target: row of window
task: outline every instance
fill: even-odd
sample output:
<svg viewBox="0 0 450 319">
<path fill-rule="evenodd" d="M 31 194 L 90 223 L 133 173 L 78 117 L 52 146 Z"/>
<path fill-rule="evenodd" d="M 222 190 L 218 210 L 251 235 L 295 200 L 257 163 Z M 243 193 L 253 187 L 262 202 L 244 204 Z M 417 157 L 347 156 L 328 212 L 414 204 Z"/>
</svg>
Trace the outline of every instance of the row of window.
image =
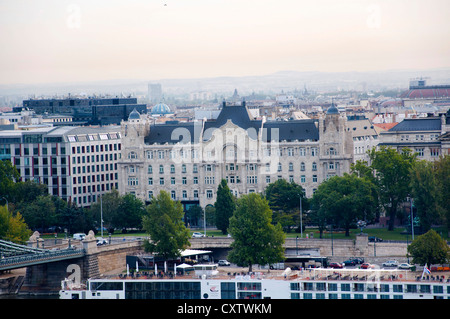
<svg viewBox="0 0 450 319">
<path fill-rule="evenodd" d="M 115 143 L 113 144 L 98 144 L 94 145 L 78 146 L 72 146 L 72 154 L 81 154 L 98 152 L 113 151 L 120 151 L 121 149 L 121 144 L 119 143 Z"/>
<path fill-rule="evenodd" d="M 410 139 L 410 135 L 401 135 L 400 138 L 401 141 L 411 141 L 425 141 L 429 139 L 431 141 L 437 141 L 439 138 L 439 134 L 434 133 L 434 134 L 429 134 L 428 139 L 426 135 L 422 134 L 411 135 L 411 137 Z"/>
<path fill-rule="evenodd" d="M 72 159 L 72 164 L 81 164 L 93 162 L 113 161 L 113 160 L 117 161 L 121 156 L 121 154 L 113 153 L 115 154 L 109 153 L 111 154 L 100 154 L 88 156 L 73 156 Z"/>
<path fill-rule="evenodd" d="M 166 158 L 173 159 L 177 158 L 186 159 L 190 158 L 195 159 L 199 159 L 199 150 L 195 149 L 191 149 L 185 150 L 182 149 L 178 150 L 164 150 L 146 151 L 146 159 L 164 159 Z M 309 148 L 303 147 L 296 148 L 292 147 L 285 148 L 275 147 L 273 148 L 264 148 L 262 151 L 263 156 L 270 156 L 273 154 L 278 156 L 282 156 L 285 154 L 290 157 L 298 154 L 298 156 L 305 156 L 309 155 L 314 156 L 318 156 L 318 147 L 313 147 Z M 226 158 L 236 158 L 238 155 L 234 148 L 226 152 Z M 205 150 L 205 158 L 214 158 L 217 153 L 213 150 Z M 257 150 L 249 150 L 249 158 L 257 158 Z M 133 151 L 128 154 L 128 159 L 137 159 L 138 157 L 137 153 Z M 327 155 L 333 155 L 338 154 L 334 148 L 330 148 L 327 152 Z"/>
<path fill-rule="evenodd" d="M 302 299 L 352 299 L 352 296 L 352 295 L 348 293 L 344 293 L 340 294 L 340 298 L 338 294 L 336 293 L 331 293 L 327 294 L 323 293 L 316 293 L 314 298 L 313 293 L 291 293 L 291 299 L 301 299 L 301 296 L 303 297 Z M 354 294 L 353 299 L 364 299 L 364 295 L 362 294 Z M 367 294 L 367 299 L 377 299 L 377 295 L 375 294 Z M 385 295 L 381 294 L 379 299 L 391 299 L 389 295 Z M 400 295 L 393 295 L 393 299 L 403 299 L 403 295 L 399 294 Z"/>
<path fill-rule="evenodd" d="M 239 165 L 231 164 L 226 164 L 226 171 L 235 171 L 239 170 Z M 246 167 L 247 171 L 257 171 L 259 165 L 255 164 L 247 164 Z M 204 171 L 207 172 L 215 171 L 215 165 L 208 164 L 204 166 Z M 316 162 L 313 162 L 311 166 L 311 171 L 317 171 L 318 166 Z M 128 173 L 135 173 L 136 171 L 135 166 L 128 166 Z M 270 163 L 265 163 L 265 172 L 271 172 L 271 167 Z M 174 164 L 170 164 L 170 173 L 172 174 L 176 173 L 176 169 Z M 153 166 L 148 164 L 147 170 L 147 174 L 153 174 Z M 181 173 L 187 173 L 187 168 L 185 164 L 181 164 Z M 300 171 L 306 171 L 306 165 L 303 161 L 300 164 Z M 165 170 L 165 166 L 161 164 L 159 167 L 159 173 L 164 174 Z M 291 161 L 288 165 L 288 171 L 294 171 L 294 165 Z M 283 171 L 283 167 L 282 163 L 278 163 L 277 168 L 277 172 Z M 198 165 L 194 163 L 192 173 L 198 173 Z M 329 169 L 335 169 L 335 162 L 329 162 Z"/>
<path fill-rule="evenodd" d="M 440 154 L 440 148 L 430 148 L 430 156 L 434 157 L 438 157 Z M 415 148 L 415 153 L 418 155 L 416 156 L 423 157 L 425 154 L 425 148 Z"/>
<path fill-rule="evenodd" d="M 302 283 L 296 282 L 290 284 L 290 289 L 294 291 L 304 290 L 305 291 L 331 291 L 336 292 L 340 287 L 340 291 L 349 292 L 351 291 L 356 292 L 385 292 L 404 293 L 402 292 L 411 293 L 431 293 L 431 286 L 433 289 L 433 294 L 444 294 L 444 287 L 440 285 L 418 284 L 393 284 L 391 290 L 391 285 L 387 284 L 376 284 L 356 283 L 352 284 L 348 283 L 334 283 L 316 282 L 318 283 L 306 282 Z M 447 293 L 450 293 L 450 285 L 447 288 Z"/>
<path fill-rule="evenodd" d="M 232 184 L 237 184 L 241 182 L 239 176 L 231 175 L 227 175 L 226 178 L 227 183 Z M 246 184 L 258 184 L 258 175 L 247 175 L 246 178 Z M 139 181 L 138 177 L 132 176 L 128 176 L 128 186 L 139 186 Z M 204 185 L 214 185 L 216 180 L 214 176 L 204 176 Z M 153 177 L 149 177 L 147 180 L 147 184 L 150 186 L 157 184 Z M 194 185 L 199 185 L 199 180 L 197 176 L 193 176 L 192 183 Z M 158 181 L 158 185 L 165 185 L 165 181 L 166 181 L 164 177 L 160 177 Z M 300 175 L 300 183 L 306 183 L 306 175 Z M 181 177 L 181 185 L 187 185 L 187 177 Z M 318 180 L 318 175 L 312 175 L 312 182 L 317 184 Z M 176 178 L 171 176 L 170 181 L 170 185 L 176 185 Z M 271 181 L 271 176 L 267 175 L 269 176 L 265 176 L 265 182 L 270 185 Z M 290 174 L 289 178 L 289 182 L 294 182 L 294 176 Z M 278 176 L 278 179 L 282 179 L 282 176 Z"/>
<path fill-rule="evenodd" d="M 206 190 L 206 196 L 208 199 L 212 199 L 214 194 L 213 191 L 214 190 Z M 187 199 L 189 198 L 187 190 L 182 190 L 181 195 L 181 199 Z M 172 200 L 176 200 L 178 199 L 177 194 L 178 193 L 174 190 L 170 190 L 172 191 L 170 192 Z M 194 199 L 198 199 L 199 197 L 199 190 L 193 190 L 192 193 L 192 198 Z M 148 191 L 148 199 L 152 199 L 154 195 L 154 192 L 152 191 Z"/>
<path fill-rule="evenodd" d="M 14 149 L 14 153 L 16 156 L 41 155 L 66 155 L 66 146 L 59 146 L 59 154 L 57 146 L 51 146 L 50 148 L 46 146 L 42 146 L 40 151 L 39 144 L 31 147 L 25 146 L 23 148 L 23 155 L 20 146 L 16 146 Z M 101 144 L 82 146 L 72 146 L 72 154 L 81 154 L 98 152 L 115 151 L 121 151 L 121 143 L 115 143 L 113 144 Z M 9 145 L 5 145 L 9 149 Z"/>
</svg>

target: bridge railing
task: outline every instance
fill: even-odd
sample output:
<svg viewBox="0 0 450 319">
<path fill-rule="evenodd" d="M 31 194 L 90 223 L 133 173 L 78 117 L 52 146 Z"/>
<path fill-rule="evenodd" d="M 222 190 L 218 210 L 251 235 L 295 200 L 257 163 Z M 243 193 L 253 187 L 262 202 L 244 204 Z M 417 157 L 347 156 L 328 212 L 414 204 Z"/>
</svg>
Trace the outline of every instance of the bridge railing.
<svg viewBox="0 0 450 319">
<path fill-rule="evenodd" d="M 61 260 L 70 258 L 81 257 L 85 255 L 85 249 L 64 249 L 62 250 L 57 250 L 53 251 L 51 250 L 41 253 L 24 255 L 4 258 L 0 259 L 0 270 L 15 268 L 20 265 L 26 266 L 30 264 L 37 263 L 52 261 Z"/>
</svg>

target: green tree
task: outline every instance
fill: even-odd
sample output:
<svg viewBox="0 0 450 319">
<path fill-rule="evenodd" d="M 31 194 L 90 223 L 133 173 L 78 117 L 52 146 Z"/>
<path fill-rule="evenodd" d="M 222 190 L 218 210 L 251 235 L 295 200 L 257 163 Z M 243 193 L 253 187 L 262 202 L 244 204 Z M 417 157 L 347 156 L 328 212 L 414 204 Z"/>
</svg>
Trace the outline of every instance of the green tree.
<svg viewBox="0 0 450 319">
<path fill-rule="evenodd" d="M 365 178 L 361 178 L 353 174 L 349 174 L 345 173 L 344 176 L 335 176 L 321 183 L 312 198 L 313 206 L 315 209 L 315 220 L 324 226 L 331 223 L 343 227 L 346 231 L 345 235 L 349 237 L 349 230 L 351 225 L 355 223 L 358 219 L 366 220 L 370 220 L 374 217 L 375 205 L 375 201 L 373 197 L 373 184 Z"/>
<path fill-rule="evenodd" d="M 447 231 L 450 237 L 450 155 L 446 155 L 440 157 L 437 161 L 433 162 L 435 168 L 434 172 L 438 190 L 436 199 L 437 199 L 439 207 L 446 221 Z"/>
<path fill-rule="evenodd" d="M 144 244 L 145 251 L 155 253 L 166 259 L 179 257 L 182 250 L 190 246 L 189 237 L 189 232 L 183 222 L 183 211 L 182 204 L 178 201 L 172 201 L 169 194 L 162 190 L 157 197 L 153 199 L 147 207 L 147 211 L 143 218 L 143 227 L 150 237 Z"/>
<path fill-rule="evenodd" d="M 273 223 L 275 224 L 279 222 L 288 233 L 295 224 L 299 225 L 298 229 L 300 229 L 300 216 L 299 212 L 300 208 L 300 197 L 302 202 L 302 210 L 306 211 L 308 207 L 308 201 L 306 200 L 304 191 L 302 187 L 294 182 L 289 183 L 284 179 L 280 179 L 268 185 L 265 190 L 265 195 L 273 212 Z"/>
<path fill-rule="evenodd" d="M 285 239 L 285 235 L 280 224 L 272 225 L 272 212 L 266 199 L 255 193 L 250 194 L 244 195 L 238 199 L 236 211 L 230 219 L 230 223 L 229 232 L 232 236 L 234 240 L 231 246 L 232 249 L 228 256 L 231 262 L 235 263 L 239 266 L 248 266 L 251 273 L 253 264 L 257 264 L 264 265 L 278 262 L 284 260 L 284 250 L 283 246 Z"/>
<path fill-rule="evenodd" d="M 10 161 L 0 161 L 0 196 L 2 201 L 4 196 L 9 202 L 11 202 L 14 194 L 14 183 L 18 180 L 20 176 L 17 170 Z"/>
<path fill-rule="evenodd" d="M 400 204 L 403 203 L 410 192 L 410 172 L 416 161 L 416 155 L 411 153 L 410 149 L 403 149 L 400 153 L 393 149 L 382 146 L 379 150 L 373 149 L 368 152 L 371 162 L 371 166 L 375 173 L 376 183 L 378 188 L 379 200 L 380 204 L 389 217 L 388 230 L 392 231 L 394 228 L 394 224 Z"/>
<path fill-rule="evenodd" d="M 14 214 L 11 213 L 5 205 L 0 207 L 0 238 L 6 240 L 11 241 L 17 243 L 23 243 L 30 238 L 31 232 L 24 220 L 21 214 L 17 212 Z"/>
<path fill-rule="evenodd" d="M 439 209 L 437 197 L 438 197 L 438 192 L 436 179 L 432 163 L 425 161 L 418 161 L 411 171 L 411 186 L 412 196 L 414 200 L 414 205 L 417 209 L 417 213 L 420 220 L 420 224 L 423 231 L 427 231 L 431 229 L 432 224 L 439 221 Z"/>
<path fill-rule="evenodd" d="M 234 196 L 232 195 L 230 190 L 225 179 L 222 179 L 218 187 L 216 201 L 214 205 L 216 214 L 216 227 L 221 230 L 223 234 L 226 234 L 229 226 L 229 220 L 236 208 Z"/>
<path fill-rule="evenodd" d="M 58 223 L 60 226 L 68 231 L 68 234 L 72 234 L 78 232 L 83 232 L 87 233 L 94 228 L 94 224 L 92 216 L 92 211 L 89 209 L 85 209 L 76 205 L 77 203 L 69 202 L 63 211 L 59 214 Z"/>
<path fill-rule="evenodd" d="M 111 191 L 102 195 L 97 197 L 96 203 L 92 204 L 91 209 L 92 214 L 94 221 L 95 227 L 101 228 L 101 215 L 103 215 L 103 226 L 109 229 L 120 228 L 120 225 L 116 225 L 115 222 L 120 221 L 119 212 L 119 208 L 121 203 L 121 199 L 119 193 L 116 189 L 112 189 Z"/>
<path fill-rule="evenodd" d="M 411 262 L 423 265 L 427 264 L 429 266 L 433 264 L 440 264 L 447 263 L 450 259 L 450 249 L 445 240 L 435 231 L 432 229 L 426 233 L 417 237 L 407 248 L 408 254 L 414 258 Z"/>
<path fill-rule="evenodd" d="M 204 211 L 202 207 L 198 205 L 191 205 L 185 214 L 185 224 L 189 224 L 191 226 L 198 226 L 200 221 L 203 223 L 202 219 L 203 217 Z"/>
<path fill-rule="evenodd" d="M 140 229 L 142 226 L 142 218 L 145 213 L 145 205 L 143 201 L 132 194 L 128 193 L 123 196 L 119 196 L 119 208 L 114 216 L 113 215 L 112 223 L 115 227 L 124 229 L 129 228 L 136 228 Z"/>
<path fill-rule="evenodd" d="M 57 213 L 55 205 L 51 195 L 47 194 L 38 196 L 33 202 L 26 204 L 21 203 L 18 209 L 20 210 L 24 219 L 31 229 L 35 230 L 40 228 L 40 231 L 44 231 L 47 228 L 56 224 L 58 219 L 57 218 Z"/>
<path fill-rule="evenodd" d="M 14 196 L 13 200 L 17 206 L 25 206 L 34 201 L 40 196 L 44 196 L 49 195 L 48 190 L 48 186 L 44 184 L 40 184 L 30 180 L 23 182 L 22 181 L 14 183 Z"/>
</svg>

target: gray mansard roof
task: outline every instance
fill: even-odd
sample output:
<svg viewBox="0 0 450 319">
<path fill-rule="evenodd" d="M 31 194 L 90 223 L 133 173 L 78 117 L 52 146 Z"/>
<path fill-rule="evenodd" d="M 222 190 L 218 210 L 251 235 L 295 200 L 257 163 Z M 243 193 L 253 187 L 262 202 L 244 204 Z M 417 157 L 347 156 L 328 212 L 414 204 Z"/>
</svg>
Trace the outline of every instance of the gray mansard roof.
<svg viewBox="0 0 450 319">
<path fill-rule="evenodd" d="M 184 143 L 198 143 L 200 134 L 202 127 L 202 123 L 198 122 L 176 123 L 172 122 L 170 123 L 150 125 L 150 132 L 145 138 L 145 143 L 148 144 L 166 144 L 164 143 L 174 144 L 179 142 Z"/>
<path fill-rule="evenodd" d="M 250 138 L 256 139 L 262 127 L 262 139 L 266 142 L 275 139 L 278 141 L 301 141 L 308 140 L 317 141 L 319 138 L 319 131 L 314 120 L 267 121 L 263 124 L 261 120 L 257 120 L 253 118 L 245 105 L 230 106 L 224 104 L 218 117 L 214 120 L 209 120 L 204 123 L 204 129 L 202 138 L 205 142 L 210 139 L 213 131 L 223 126 L 229 120 L 234 124 L 247 131 Z M 171 122 L 163 124 L 156 124 L 151 126 L 149 135 L 145 137 L 145 144 L 163 144 L 167 143 L 172 144 L 179 142 L 185 142 L 198 143 L 200 139 L 200 135 L 202 128 L 202 122 L 198 122 L 178 123 Z"/>
<path fill-rule="evenodd" d="M 437 131 L 441 130 L 441 120 L 438 116 L 434 118 L 423 118 L 409 119 L 405 119 L 401 122 L 389 130 L 389 132 L 408 131 Z"/>
</svg>

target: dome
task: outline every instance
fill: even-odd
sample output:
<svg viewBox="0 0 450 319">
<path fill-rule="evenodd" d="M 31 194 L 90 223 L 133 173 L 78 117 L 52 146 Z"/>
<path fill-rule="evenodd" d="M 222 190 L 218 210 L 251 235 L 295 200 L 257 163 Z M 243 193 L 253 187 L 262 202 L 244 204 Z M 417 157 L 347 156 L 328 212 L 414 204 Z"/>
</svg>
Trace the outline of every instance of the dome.
<svg viewBox="0 0 450 319">
<path fill-rule="evenodd" d="M 129 120 L 140 120 L 140 113 L 135 109 L 134 108 L 132 112 L 130 112 L 128 119 Z"/>
<path fill-rule="evenodd" d="M 151 113 L 155 115 L 170 114 L 172 113 L 170 109 L 167 105 L 163 103 L 161 103 L 154 105 L 152 108 Z"/>
<path fill-rule="evenodd" d="M 334 104 L 333 102 L 332 105 L 328 108 L 327 113 L 328 114 L 339 114 L 339 112 L 335 105 Z"/>
</svg>

